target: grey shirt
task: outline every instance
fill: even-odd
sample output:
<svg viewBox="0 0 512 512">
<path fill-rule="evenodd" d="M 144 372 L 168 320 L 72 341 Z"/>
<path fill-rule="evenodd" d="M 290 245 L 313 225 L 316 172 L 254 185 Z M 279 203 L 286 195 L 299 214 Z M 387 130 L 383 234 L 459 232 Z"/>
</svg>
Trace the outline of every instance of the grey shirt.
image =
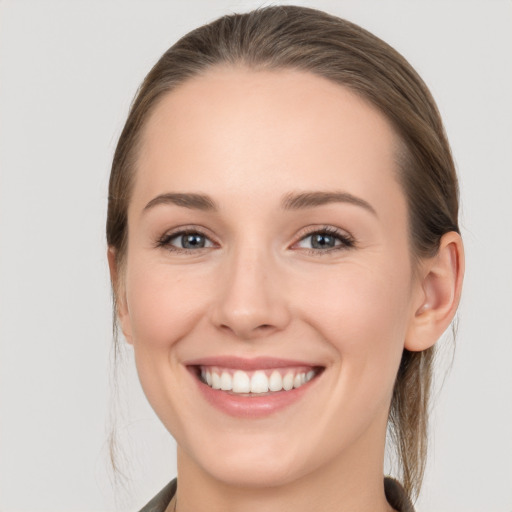
<svg viewBox="0 0 512 512">
<path fill-rule="evenodd" d="M 393 508 L 399 512 L 414 512 L 412 502 L 399 482 L 389 477 L 385 477 L 384 482 L 385 492 L 387 501 Z M 175 496 L 177 487 L 177 479 L 174 479 L 165 487 L 149 502 L 139 512 L 164 512 Z"/>
</svg>

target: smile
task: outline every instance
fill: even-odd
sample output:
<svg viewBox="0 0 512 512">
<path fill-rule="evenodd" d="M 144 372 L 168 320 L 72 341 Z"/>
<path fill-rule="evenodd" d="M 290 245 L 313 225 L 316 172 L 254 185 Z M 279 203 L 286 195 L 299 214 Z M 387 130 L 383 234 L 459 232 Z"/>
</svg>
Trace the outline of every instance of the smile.
<svg viewBox="0 0 512 512">
<path fill-rule="evenodd" d="M 299 388 L 314 378 L 319 372 L 319 368 L 306 367 L 286 368 L 264 369 L 259 369 L 252 371 L 245 371 L 240 369 L 236 369 L 204 366 L 199 366 L 199 375 L 202 382 L 215 390 L 219 390 L 247 396 L 285 391 Z"/>
<path fill-rule="evenodd" d="M 219 411 L 230 416 L 253 420 L 275 414 L 302 401 L 304 396 L 310 396 L 310 390 L 317 386 L 326 367 L 322 365 L 308 363 L 304 361 L 295 361 L 271 357 L 245 358 L 230 356 L 221 356 L 217 357 L 207 357 L 187 361 L 185 365 L 197 384 L 200 395 L 212 406 Z"/>
</svg>

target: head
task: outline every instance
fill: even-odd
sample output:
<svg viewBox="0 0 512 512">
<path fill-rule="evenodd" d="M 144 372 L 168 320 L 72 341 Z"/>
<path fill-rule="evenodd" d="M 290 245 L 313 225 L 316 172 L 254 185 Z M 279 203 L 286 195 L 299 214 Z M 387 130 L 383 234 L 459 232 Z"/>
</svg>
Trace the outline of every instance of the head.
<svg viewBox="0 0 512 512">
<path fill-rule="evenodd" d="M 200 336 L 189 331 L 199 318 L 209 317 L 210 325 L 200 327 L 218 332 L 220 352 L 224 341 L 259 355 L 248 340 L 259 340 L 259 346 L 283 344 L 278 356 L 285 358 L 293 346 L 286 344 L 303 333 L 322 342 L 301 347 L 312 361 L 336 367 L 344 357 L 359 361 L 352 366 L 355 375 L 371 363 L 367 352 L 351 352 L 350 341 L 337 343 L 337 332 L 345 327 L 356 336 L 358 324 L 329 324 L 330 318 L 362 315 L 379 310 L 384 322 L 392 314 L 398 317 L 388 329 L 390 344 L 383 385 L 382 404 L 387 403 L 385 417 L 401 463 L 403 483 L 412 494 L 420 488 L 426 455 L 428 407 L 435 342 L 450 323 L 457 305 L 463 269 L 458 223 L 458 190 L 454 165 L 438 111 L 426 86 L 404 58 L 381 40 L 357 26 L 322 12 L 300 7 L 284 6 L 261 9 L 248 14 L 227 16 L 191 32 L 170 48 L 150 71 L 137 94 L 115 152 L 109 188 L 107 238 L 116 309 L 127 339 L 134 344 L 139 375 L 153 407 L 170 430 L 184 431 L 187 418 L 175 423 L 166 414 L 165 394 L 152 391 L 163 384 L 151 369 L 150 354 L 143 341 L 144 307 L 127 304 L 127 284 L 142 282 L 136 273 L 147 272 L 137 255 L 137 244 L 144 245 L 136 224 L 141 209 L 152 215 L 146 199 L 167 193 L 206 192 L 215 204 L 196 197 L 174 196 L 164 208 L 193 210 L 208 221 L 184 219 L 183 224 L 207 226 L 200 240 L 194 230 L 190 242 L 207 244 L 196 263 L 182 268 L 166 283 L 183 290 L 183 275 L 206 284 L 218 299 L 205 300 L 204 311 L 193 311 L 201 289 L 174 295 L 182 319 L 188 316 L 195 321 L 178 326 L 171 347 L 153 344 L 162 355 L 173 349 L 169 370 L 176 363 L 200 358 Z M 278 257 L 250 259 L 260 249 L 244 252 L 253 241 L 240 246 L 243 231 L 239 224 L 261 217 L 253 232 L 274 222 L 290 235 L 286 248 L 296 257 L 311 240 L 312 232 L 300 231 L 304 226 L 336 216 L 325 197 L 300 197 L 300 190 L 319 190 L 343 194 L 343 216 L 355 225 L 365 224 L 356 217 L 379 214 L 396 230 L 396 244 L 380 259 L 353 264 L 360 269 L 336 280 L 361 296 L 361 309 L 337 299 L 337 289 L 316 288 L 315 280 L 327 280 L 335 265 L 294 261 L 292 273 Z M 314 123 L 315 116 L 325 120 L 326 132 L 317 118 L 317 141 L 305 140 L 304 147 L 315 143 L 319 153 L 311 152 L 309 166 L 300 164 L 309 158 L 298 151 L 300 161 L 287 161 L 295 149 L 279 136 L 286 127 L 293 131 L 304 119 Z M 236 130 L 222 132 L 236 117 L 236 112 L 224 123 L 219 117 L 229 97 L 248 111 L 254 147 L 240 139 L 240 144 L 222 149 L 222 142 L 236 140 Z M 216 161 L 233 164 L 229 174 L 203 162 L 201 173 L 194 175 L 200 160 L 187 163 L 187 154 L 201 153 L 201 144 L 209 141 L 219 132 Z M 316 243 L 364 244 L 365 234 L 355 236 L 348 230 L 341 232 L 321 232 Z M 229 316 L 238 309 L 244 289 L 251 292 L 262 320 Z M 144 298 L 150 310 L 164 316 L 166 304 L 158 304 L 159 291 Z M 320 327 L 300 314 L 300 307 L 329 317 Z M 286 213 L 277 213 L 271 192 L 288 194 Z M 401 291 L 388 310 L 380 308 L 398 280 Z M 166 172 L 153 173 L 167 159 L 172 180 L 153 186 Z M 340 159 L 340 168 L 352 166 L 353 170 L 337 182 L 332 163 Z M 178 232 L 164 232 L 155 241 L 169 245 L 177 242 Z M 232 169 L 249 157 L 253 163 L 238 175 Z M 378 268 L 389 280 L 374 275 L 375 287 L 363 283 Z M 285 119 L 292 119 L 302 98 L 307 100 L 291 126 L 285 126 Z M 219 127 L 215 133 L 198 130 L 210 120 Z M 267 122 L 273 118 L 264 108 L 275 108 L 277 132 Z M 354 442 L 365 426 L 361 425 L 345 435 Z M 215 261 L 222 247 L 228 247 L 225 264 Z M 314 209 L 289 217 L 287 212 L 301 210 L 306 203 Z M 269 175 L 267 158 L 276 157 L 275 169 Z M 321 168 L 317 177 L 313 164 L 324 158 Z M 335 113 L 343 111 L 344 121 L 338 126 Z M 176 146 L 161 138 L 173 133 Z M 378 338 L 379 325 L 366 336 Z M 328 256 L 346 269 L 351 265 L 335 258 Z M 269 247 L 281 236 L 277 227 Z M 351 221 L 353 208 L 364 210 Z M 191 146 L 196 128 L 198 148 Z M 259 284 L 250 279 L 256 268 Z M 273 298 L 267 317 L 262 313 Z M 372 134 L 367 150 L 362 143 Z M 197 117 L 193 106 L 202 105 Z M 245 195 L 250 189 L 254 203 Z M 380 402 L 374 405 L 377 418 Z"/>
</svg>

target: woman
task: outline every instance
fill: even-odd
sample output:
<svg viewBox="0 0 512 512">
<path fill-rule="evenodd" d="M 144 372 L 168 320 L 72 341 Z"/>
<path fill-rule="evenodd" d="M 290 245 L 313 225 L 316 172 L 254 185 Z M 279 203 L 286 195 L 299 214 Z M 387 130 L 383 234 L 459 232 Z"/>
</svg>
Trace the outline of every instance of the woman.
<svg viewBox="0 0 512 512">
<path fill-rule="evenodd" d="M 172 481 L 143 511 L 282 510 L 363 511 L 412 510 L 411 498 L 419 492 L 426 454 L 427 411 L 434 345 L 454 317 L 460 296 L 464 262 L 458 226 L 458 190 L 454 167 L 439 115 L 429 91 L 408 63 L 384 42 L 355 25 L 316 10 L 282 5 L 225 17 L 189 33 L 165 53 L 146 78 L 134 102 L 115 153 L 110 182 L 107 227 L 108 253 L 118 319 L 127 341 L 133 345 L 139 377 L 148 400 L 178 444 L 178 482 Z M 402 468 L 401 483 L 382 476 L 386 430 L 391 432 Z"/>
</svg>

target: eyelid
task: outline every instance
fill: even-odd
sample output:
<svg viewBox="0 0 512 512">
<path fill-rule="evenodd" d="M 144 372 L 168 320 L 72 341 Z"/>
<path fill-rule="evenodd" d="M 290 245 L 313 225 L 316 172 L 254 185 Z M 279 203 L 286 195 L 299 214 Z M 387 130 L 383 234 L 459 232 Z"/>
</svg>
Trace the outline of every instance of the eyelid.
<svg viewBox="0 0 512 512">
<path fill-rule="evenodd" d="M 302 228 L 296 236 L 296 240 L 289 248 L 317 254 L 325 254 L 329 252 L 352 249 L 355 245 L 355 239 L 348 231 L 331 225 L 315 225 Z M 154 244 L 156 248 L 163 248 L 172 252 L 185 253 L 199 252 L 205 249 L 210 249 L 221 246 L 210 233 L 209 230 L 197 225 L 186 225 L 177 227 L 167 231 L 156 240 Z M 186 235 L 188 234 L 198 234 L 205 237 L 212 245 L 208 247 L 202 247 L 194 249 L 181 248 L 170 244 L 170 241 L 177 237 Z M 298 247 L 298 244 L 307 238 L 316 234 L 327 234 L 336 238 L 341 242 L 333 247 L 324 249 Z"/>
<path fill-rule="evenodd" d="M 163 248 L 172 252 L 186 253 L 195 252 L 199 252 L 203 249 L 209 249 L 220 246 L 215 239 L 206 229 L 196 225 L 186 225 L 184 226 L 180 226 L 167 231 L 156 240 L 154 244 L 156 248 Z M 194 249 L 181 248 L 170 244 L 171 240 L 180 236 L 188 235 L 186 234 L 197 234 L 205 237 L 207 240 L 211 242 L 212 246 Z"/>
<path fill-rule="evenodd" d="M 316 225 L 303 228 L 297 235 L 297 241 L 292 244 L 291 248 L 317 254 L 326 254 L 334 251 L 347 250 L 353 248 L 355 245 L 355 238 L 347 231 L 331 225 Z M 316 234 L 327 234 L 336 238 L 342 242 L 333 247 L 324 249 L 306 248 L 298 247 L 298 244 L 307 238 Z"/>
</svg>

